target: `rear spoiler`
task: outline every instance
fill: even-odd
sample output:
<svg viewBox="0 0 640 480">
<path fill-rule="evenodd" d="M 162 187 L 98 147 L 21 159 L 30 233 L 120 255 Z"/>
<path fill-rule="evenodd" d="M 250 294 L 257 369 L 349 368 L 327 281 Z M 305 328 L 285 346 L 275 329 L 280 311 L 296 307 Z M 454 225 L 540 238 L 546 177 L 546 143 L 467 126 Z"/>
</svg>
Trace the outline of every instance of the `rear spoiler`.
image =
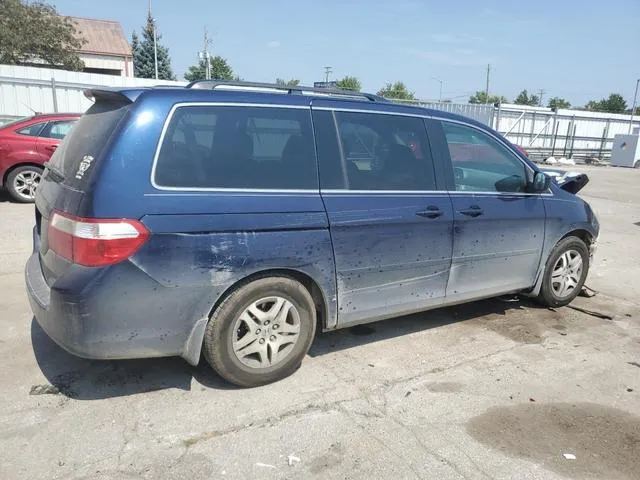
<svg viewBox="0 0 640 480">
<path fill-rule="evenodd" d="M 135 102 L 138 97 L 145 89 L 143 88 L 103 88 L 93 88 L 84 90 L 85 97 L 94 102 L 101 100 L 121 102 L 128 104 Z"/>
</svg>

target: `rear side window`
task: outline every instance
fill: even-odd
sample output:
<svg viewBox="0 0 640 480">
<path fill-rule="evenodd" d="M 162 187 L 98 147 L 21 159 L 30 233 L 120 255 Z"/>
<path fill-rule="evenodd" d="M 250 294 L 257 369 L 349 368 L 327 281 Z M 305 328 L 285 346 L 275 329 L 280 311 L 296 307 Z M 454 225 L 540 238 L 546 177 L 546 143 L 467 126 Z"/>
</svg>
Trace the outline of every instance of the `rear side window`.
<svg viewBox="0 0 640 480">
<path fill-rule="evenodd" d="M 423 120 L 419 118 L 371 113 L 336 112 L 339 137 L 341 143 L 349 189 L 354 190 L 410 190 L 423 191 L 436 189 L 434 169 Z"/>
<path fill-rule="evenodd" d="M 89 171 L 96 169 L 96 162 L 108 142 L 110 137 L 127 112 L 129 103 L 102 100 L 98 99 L 96 103 L 75 123 L 57 149 L 50 161 L 57 171 L 63 174 L 65 184 L 77 189 L 81 189 L 87 181 Z M 70 126 L 61 126 L 57 133 L 63 133 L 63 129 Z"/>
<path fill-rule="evenodd" d="M 309 110 L 274 107 L 210 106 L 181 106 L 175 110 L 162 141 L 156 162 L 154 176 L 155 185 L 160 187 L 189 188 L 306 189 L 318 189 L 317 170 Z"/>
<path fill-rule="evenodd" d="M 41 122 L 43 123 L 37 123 L 21 129 L 17 130 L 17 133 L 22 135 L 31 136 L 38 136 L 46 124 L 46 122 Z"/>
</svg>

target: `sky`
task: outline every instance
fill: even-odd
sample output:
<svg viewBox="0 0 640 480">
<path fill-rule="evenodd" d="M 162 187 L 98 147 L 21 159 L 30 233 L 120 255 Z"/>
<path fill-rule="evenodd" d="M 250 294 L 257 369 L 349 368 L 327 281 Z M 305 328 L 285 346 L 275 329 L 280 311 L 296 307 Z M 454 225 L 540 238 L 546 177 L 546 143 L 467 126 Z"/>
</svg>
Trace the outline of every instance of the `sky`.
<svg viewBox="0 0 640 480">
<path fill-rule="evenodd" d="M 443 98 L 465 103 L 472 92 L 485 89 L 487 65 L 491 64 L 490 93 L 506 96 L 510 101 L 525 87 L 531 93 L 544 89 L 543 102 L 558 95 L 578 106 L 617 93 L 622 94 L 630 106 L 640 71 L 640 0 L 538 0 L 534 1 L 498 0 L 270 0 L 153 0 L 152 9 L 163 44 L 169 48 L 175 75 L 181 80 L 189 65 L 197 63 L 197 52 L 203 48 L 203 34 L 206 26 L 212 39 L 211 52 L 227 59 L 236 74 L 246 80 L 272 82 L 278 77 L 300 79 L 305 86 L 324 79 L 324 66 L 332 66 L 331 80 L 348 75 L 359 77 L 364 91 L 376 92 L 387 82 L 402 81 L 421 99 L 438 99 L 442 82 Z M 129 39 L 133 30 L 140 31 L 146 20 L 149 0 L 50 0 L 61 14 L 120 21 Z"/>
</svg>

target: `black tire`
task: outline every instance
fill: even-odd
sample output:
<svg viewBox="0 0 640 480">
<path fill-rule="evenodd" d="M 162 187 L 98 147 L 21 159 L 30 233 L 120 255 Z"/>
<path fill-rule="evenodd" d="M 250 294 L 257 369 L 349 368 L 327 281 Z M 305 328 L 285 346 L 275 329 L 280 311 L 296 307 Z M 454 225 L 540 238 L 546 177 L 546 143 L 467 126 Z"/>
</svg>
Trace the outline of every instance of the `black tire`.
<svg viewBox="0 0 640 480">
<path fill-rule="evenodd" d="M 577 237 L 570 236 L 563 239 L 555 246 L 550 255 L 545 266 L 544 277 L 540 293 L 537 298 L 540 304 L 550 307 L 560 307 L 565 306 L 572 302 L 582 289 L 588 274 L 590 257 L 588 248 L 584 241 Z M 571 250 L 578 252 L 582 259 L 583 265 L 581 275 L 578 283 L 568 296 L 560 297 L 554 292 L 552 285 L 552 271 L 561 256 L 566 252 Z"/>
<path fill-rule="evenodd" d="M 206 328 L 203 347 L 204 355 L 211 367 L 222 377 L 233 384 L 243 387 L 253 387 L 274 382 L 289 376 L 299 368 L 310 346 L 315 334 L 316 316 L 314 302 L 308 290 L 301 284 L 292 278 L 284 276 L 270 276 L 256 279 L 236 289 L 223 300 L 212 314 Z M 253 302 L 272 296 L 278 296 L 291 302 L 298 312 L 300 321 L 299 335 L 289 354 L 279 363 L 266 368 L 252 368 L 242 363 L 233 350 L 233 329 L 238 318 Z"/>
<path fill-rule="evenodd" d="M 14 184 L 16 179 L 21 173 L 30 172 L 35 172 L 41 176 L 44 170 L 40 167 L 30 165 L 26 165 L 15 168 L 11 171 L 7 177 L 5 187 L 10 196 L 17 202 L 22 203 L 33 203 L 35 198 L 28 198 L 23 195 L 16 189 Z"/>
</svg>

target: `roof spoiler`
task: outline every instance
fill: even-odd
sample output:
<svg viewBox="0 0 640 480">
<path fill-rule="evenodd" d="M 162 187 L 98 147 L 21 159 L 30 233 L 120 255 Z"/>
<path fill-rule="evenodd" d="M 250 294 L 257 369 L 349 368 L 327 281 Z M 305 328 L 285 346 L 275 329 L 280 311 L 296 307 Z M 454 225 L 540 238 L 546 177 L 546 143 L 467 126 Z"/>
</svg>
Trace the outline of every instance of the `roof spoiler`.
<svg viewBox="0 0 640 480">
<path fill-rule="evenodd" d="M 93 102 L 101 100 L 121 102 L 126 103 L 133 103 L 143 91 L 145 89 L 110 88 L 103 87 L 99 88 L 93 88 L 84 90 L 84 96 Z"/>
</svg>

